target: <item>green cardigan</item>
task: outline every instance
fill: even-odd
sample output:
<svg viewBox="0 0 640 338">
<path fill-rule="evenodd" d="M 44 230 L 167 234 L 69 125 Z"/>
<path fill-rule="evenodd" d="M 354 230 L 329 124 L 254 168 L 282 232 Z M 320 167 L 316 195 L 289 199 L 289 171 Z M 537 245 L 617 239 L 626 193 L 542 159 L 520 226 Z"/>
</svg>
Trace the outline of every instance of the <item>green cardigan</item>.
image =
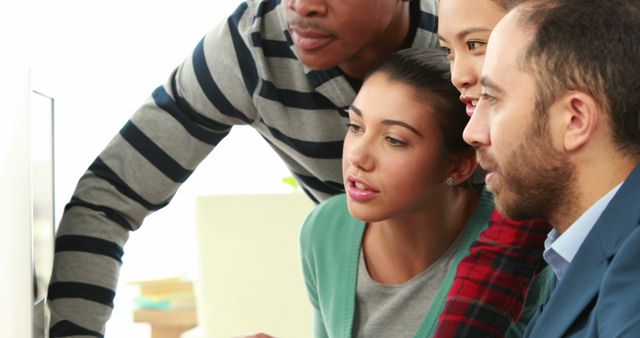
<svg viewBox="0 0 640 338">
<path fill-rule="evenodd" d="M 334 197 L 317 206 L 306 220 L 303 226 L 300 239 L 303 269 L 308 294 L 314 309 L 314 337 L 351 337 L 355 310 L 357 276 L 361 243 L 365 227 L 365 223 L 352 217 L 347 208 L 346 197 L 343 193 Z M 452 284 L 460 260 L 470 252 L 470 247 L 488 225 L 489 219 L 494 207 L 492 195 L 486 190 L 482 192 L 479 204 L 466 226 L 470 230 L 464 232 L 461 245 L 441 286 L 415 337 L 432 337 L 438 322 L 438 318 L 444 307 L 445 301 Z M 538 281 L 545 285 L 530 292 L 528 299 L 540 300 L 530 305 L 529 310 L 522 317 L 528 321 L 530 315 L 546 298 L 551 280 L 545 277 Z M 527 322 L 520 325 L 514 325 L 513 336 L 520 336 Z"/>
</svg>

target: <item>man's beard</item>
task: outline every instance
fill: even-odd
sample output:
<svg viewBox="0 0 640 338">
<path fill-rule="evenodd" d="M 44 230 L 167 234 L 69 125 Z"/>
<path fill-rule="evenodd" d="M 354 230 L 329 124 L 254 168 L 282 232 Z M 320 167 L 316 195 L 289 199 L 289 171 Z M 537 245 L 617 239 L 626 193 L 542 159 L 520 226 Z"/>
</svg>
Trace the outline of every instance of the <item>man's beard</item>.
<svg viewBox="0 0 640 338">
<path fill-rule="evenodd" d="M 557 217 L 559 211 L 572 209 L 576 201 L 572 198 L 575 179 L 573 166 L 561 152 L 555 150 L 552 145 L 547 130 L 543 128 L 530 128 L 513 151 L 500 164 L 483 148 L 478 149 L 478 157 L 481 162 L 498 173 L 498 180 L 492 188 L 498 210 L 504 215 L 513 219 L 529 219 L 540 218 L 552 221 Z"/>
</svg>

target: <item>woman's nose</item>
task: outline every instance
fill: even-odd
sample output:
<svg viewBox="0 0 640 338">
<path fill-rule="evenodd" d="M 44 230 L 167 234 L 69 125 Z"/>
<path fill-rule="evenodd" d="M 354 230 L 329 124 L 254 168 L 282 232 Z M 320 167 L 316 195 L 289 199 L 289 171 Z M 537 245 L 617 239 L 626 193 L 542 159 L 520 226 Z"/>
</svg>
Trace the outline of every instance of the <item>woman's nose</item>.
<svg viewBox="0 0 640 338">
<path fill-rule="evenodd" d="M 371 146 L 366 138 L 362 136 L 355 138 L 345 139 L 346 144 L 346 153 L 343 155 L 347 156 L 348 163 L 352 166 L 364 171 L 369 171 L 373 169 L 375 161 L 373 156 L 371 152 Z"/>
<path fill-rule="evenodd" d="M 476 70 L 474 66 L 473 61 L 464 55 L 458 55 L 451 63 L 451 80 L 455 87 L 461 92 L 465 89 L 470 88 L 478 84 L 479 75 L 481 75 L 477 73 L 481 70 Z"/>
</svg>

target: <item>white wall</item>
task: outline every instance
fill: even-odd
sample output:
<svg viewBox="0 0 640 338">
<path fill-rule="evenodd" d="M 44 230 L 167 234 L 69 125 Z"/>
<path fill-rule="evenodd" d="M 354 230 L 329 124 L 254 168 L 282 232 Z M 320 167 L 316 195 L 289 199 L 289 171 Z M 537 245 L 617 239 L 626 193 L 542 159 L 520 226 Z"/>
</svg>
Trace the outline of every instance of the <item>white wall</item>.
<svg viewBox="0 0 640 338">
<path fill-rule="evenodd" d="M 2 103 L 2 123 L 0 123 L 0 179 L 0 269 L 0 321 L 0 337 L 31 337 L 32 298 L 31 259 L 30 186 L 29 117 L 28 113 L 29 91 L 29 78 L 28 67 L 18 59 L 11 58 L 11 63 L 0 64 L 0 99 Z M 18 47 L 19 43 L 9 43 L 8 46 Z M 5 28 L 0 23 L 0 29 Z"/>
<path fill-rule="evenodd" d="M 56 99 L 56 210 L 58 222 L 64 205 L 70 198 L 77 181 L 99 152 L 117 132 L 137 107 L 156 87 L 164 82 L 172 70 L 189 55 L 193 47 L 213 25 L 226 17 L 239 4 L 239 0 L 212 1 L 208 0 L 121 0 L 99 1 L 68 0 L 52 1 L 36 0 L 32 70 L 34 88 Z M 133 234 L 125 249 L 124 264 L 121 274 L 121 285 L 116 301 L 116 309 L 107 330 L 107 337 L 136 337 L 126 323 L 130 318 L 130 291 L 124 285 L 125 281 L 182 273 L 194 276 L 196 268 L 194 227 L 195 221 L 194 200 L 196 196 L 213 194 L 287 192 L 291 189 L 280 181 L 290 174 L 261 138 L 250 129 L 236 128 L 181 188 L 170 205 L 147 219 L 143 227 Z M 232 161 L 235 165 L 216 165 Z"/>
<path fill-rule="evenodd" d="M 0 2 L 0 41 L 3 51 L 0 56 L 0 102 L 2 102 L 0 132 L 0 277 L 0 337 L 30 337 L 32 333 L 32 271 L 30 209 L 30 183 L 29 110 L 28 25 L 28 20 L 15 20 L 15 16 L 25 18 L 29 2 L 24 2 L 9 5 L 5 2 Z M 13 32 L 25 32 L 17 35 Z"/>
</svg>

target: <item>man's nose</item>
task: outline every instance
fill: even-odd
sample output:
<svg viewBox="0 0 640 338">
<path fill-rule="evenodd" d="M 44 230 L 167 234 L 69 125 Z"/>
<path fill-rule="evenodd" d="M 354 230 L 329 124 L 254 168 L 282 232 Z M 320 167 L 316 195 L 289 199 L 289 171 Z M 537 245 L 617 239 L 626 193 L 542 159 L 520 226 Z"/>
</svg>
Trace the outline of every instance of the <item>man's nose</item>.
<svg viewBox="0 0 640 338">
<path fill-rule="evenodd" d="M 474 147 L 488 146 L 491 144 L 489 123 L 488 118 L 488 113 L 486 107 L 486 100 L 481 99 L 476 107 L 476 108 L 463 132 L 463 140 Z"/>
<path fill-rule="evenodd" d="M 296 13 L 302 17 L 308 17 L 323 16 L 327 14 L 327 8 L 326 1 L 322 0 L 289 0 L 289 8 L 296 12 Z"/>
</svg>

